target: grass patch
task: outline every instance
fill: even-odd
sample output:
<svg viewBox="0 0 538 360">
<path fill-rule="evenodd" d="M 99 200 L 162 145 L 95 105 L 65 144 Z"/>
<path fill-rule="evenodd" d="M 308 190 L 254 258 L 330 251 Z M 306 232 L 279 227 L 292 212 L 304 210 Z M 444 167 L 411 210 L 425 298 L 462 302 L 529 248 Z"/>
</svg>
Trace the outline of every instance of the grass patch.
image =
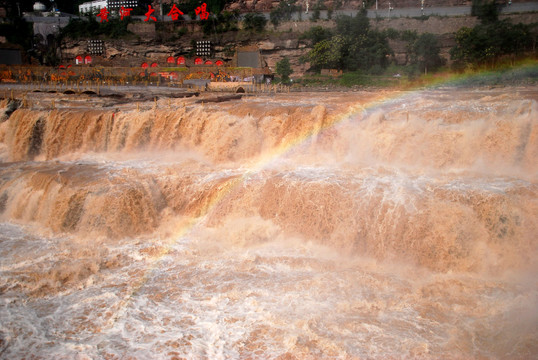
<svg viewBox="0 0 538 360">
<path fill-rule="evenodd" d="M 498 65 L 493 69 L 487 68 L 468 70 L 464 72 L 454 72 L 446 68 L 435 73 L 421 74 L 412 71 L 411 67 L 391 65 L 380 75 L 365 74 L 359 71 L 346 73 L 338 77 L 316 74 L 310 74 L 294 80 L 294 84 L 309 87 L 330 88 L 334 87 L 353 88 L 361 87 L 382 88 L 396 88 L 407 89 L 425 87 L 454 86 L 471 87 L 517 85 L 538 85 L 538 59 L 527 58 L 513 63 L 509 61 Z M 395 74 L 401 74 L 397 78 Z"/>
<path fill-rule="evenodd" d="M 398 87 L 402 85 L 402 78 L 393 77 L 394 73 L 392 72 L 376 75 L 366 74 L 360 71 L 356 71 L 354 72 L 347 72 L 338 77 L 317 74 L 313 75 L 306 75 L 301 78 L 294 80 L 295 83 L 305 86 L 316 87 L 344 87 L 348 88 L 357 87 Z"/>
</svg>

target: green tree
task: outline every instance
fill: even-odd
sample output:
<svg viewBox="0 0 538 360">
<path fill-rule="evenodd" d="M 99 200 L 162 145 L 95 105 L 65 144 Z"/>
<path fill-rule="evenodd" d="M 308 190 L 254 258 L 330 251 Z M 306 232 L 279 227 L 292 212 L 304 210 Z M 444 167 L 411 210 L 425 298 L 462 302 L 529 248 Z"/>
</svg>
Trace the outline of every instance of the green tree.
<svg viewBox="0 0 538 360">
<path fill-rule="evenodd" d="M 324 68 L 335 69 L 344 69 L 345 50 L 348 46 L 346 39 L 340 35 L 336 35 L 331 38 L 320 41 L 314 47 L 306 56 L 306 60 L 310 62 L 312 67 L 318 71 Z"/>
<path fill-rule="evenodd" d="M 321 10 L 325 10 L 326 8 L 322 1 L 320 0 L 318 0 L 314 6 L 313 7 L 313 13 L 310 19 L 311 21 L 315 22 L 319 20 L 320 18 L 320 12 Z"/>
<path fill-rule="evenodd" d="M 419 36 L 414 43 L 413 47 L 414 53 L 416 57 L 416 61 L 421 69 L 427 74 L 428 70 L 433 71 L 444 64 L 444 60 L 439 56 L 440 50 L 437 39 L 434 34 L 428 33 L 424 33 Z"/>
<path fill-rule="evenodd" d="M 454 62 L 454 67 L 464 67 L 465 65 L 474 61 L 475 53 L 475 37 L 473 33 L 473 29 L 468 27 L 462 27 L 457 31 L 455 35 L 455 39 L 456 45 L 450 50 L 450 54 L 451 58 Z"/>
<path fill-rule="evenodd" d="M 313 22 L 317 22 L 320 18 L 320 9 L 316 7 L 315 7 L 311 17 L 310 20 Z"/>
<path fill-rule="evenodd" d="M 336 34 L 329 39 L 324 39 L 316 43 L 313 48 L 304 59 L 309 61 L 314 69 L 319 70 L 323 68 L 333 68 L 352 71 L 360 69 L 371 72 L 374 68 L 378 72 L 388 65 L 389 57 L 392 52 L 389 46 L 385 32 L 381 32 L 370 28 L 369 22 L 365 11 L 361 11 L 355 17 L 345 16 L 341 16 L 336 19 Z"/>
<path fill-rule="evenodd" d="M 385 35 L 383 33 L 376 31 L 369 31 L 368 33 L 353 39 L 349 39 L 351 45 L 344 61 L 345 69 L 353 71 L 361 69 L 370 72 L 374 69 L 377 74 L 389 64 L 389 57 L 392 53 Z"/>
<path fill-rule="evenodd" d="M 405 65 L 412 64 L 416 59 L 416 57 L 414 45 L 416 40 L 417 40 L 418 36 L 417 32 L 414 30 L 406 30 L 399 32 L 398 38 L 401 40 L 406 42 L 405 49 L 405 57 L 406 55 Z"/>
<path fill-rule="evenodd" d="M 400 32 L 392 28 L 389 28 L 385 30 L 384 33 L 388 39 L 394 40 L 400 38 Z"/>
<path fill-rule="evenodd" d="M 493 23 L 498 21 L 499 8 L 495 0 L 472 0 L 471 15 L 478 17 L 482 23 Z"/>
<path fill-rule="evenodd" d="M 369 19 L 367 18 L 366 11 L 362 10 L 354 17 L 348 16 L 338 16 L 336 19 L 336 33 L 346 36 L 354 38 L 367 34 L 370 29 Z"/>
<path fill-rule="evenodd" d="M 239 17 L 239 12 L 237 11 L 232 12 L 225 11 L 215 14 L 211 13 L 209 19 L 202 22 L 202 29 L 205 35 L 208 35 L 213 33 L 218 34 L 224 33 L 230 31 L 234 31 L 238 30 L 237 24 Z"/>
<path fill-rule="evenodd" d="M 231 0 L 206 0 L 202 1 L 199 1 L 199 4 L 205 2 L 207 5 L 208 11 L 209 11 L 214 14 L 218 14 L 222 12 L 225 8 L 226 4 L 231 2 Z"/>
<path fill-rule="evenodd" d="M 472 28 L 464 27 L 457 31 L 455 38 L 456 44 L 451 50 L 450 54 L 456 68 L 461 68 L 471 65 L 479 65 L 488 64 L 493 65 L 498 58 L 505 55 L 516 56 L 533 48 L 533 40 L 529 26 L 520 23 L 515 25 L 505 20 L 492 23 L 480 24 Z"/>
<path fill-rule="evenodd" d="M 289 77 L 293 72 L 293 68 L 292 70 L 291 65 L 287 57 L 284 58 L 276 63 L 276 70 L 277 74 L 281 76 L 282 80 L 285 84 L 289 82 Z"/>
<path fill-rule="evenodd" d="M 278 9 L 272 9 L 270 13 L 270 21 L 275 29 L 276 29 L 282 20 L 281 15 Z"/>
<path fill-rule="evenodd" d="M 261 32 L 264 30 L 267 23 L 267 20 L 263 14 L 259 13 L 248 13 L 244 15 L 243 23 L 244 29 L 249 30 L 253 30 L 257 32 Z"/>
<path fill-rule="evenodd" d="M 301 35 L 300 39 L 305 40 L 303 39 L 310 40 L 312 43 L 312 47 L 321 41 L 331 38 L 332 34 L 330 30 L 325 28 L 321 26 L 313 26 L 307 31 Z"/>
<path fill-rule="evenodd" d="M 270 20 L 275 28 L 283 21 L 287 21 L 291 20 L 292 14 L 295 12 L 300 11 L 300 7 L 295 4 L 297 0 L 281 0 L 277 8 L 274 8 L 270 13 Z"/>
<path fill-rule="evenodd" d="M 67 26 L 61 29 L 60 34 L 61 37 L 68 37 L 72 39 L 95 37 L 102 36 L 110 38 L 119 38 L 131 34 L 127 29 L 130 20 L 128 19 L 121 20 L 118 18 L 110 18 L 108 22 L 103 22 L 101 23 L 96 20 L 95 16 L 89 16 L 87 20 L 83 18 L 79 19 L 71 19 Z"/>
</svg>

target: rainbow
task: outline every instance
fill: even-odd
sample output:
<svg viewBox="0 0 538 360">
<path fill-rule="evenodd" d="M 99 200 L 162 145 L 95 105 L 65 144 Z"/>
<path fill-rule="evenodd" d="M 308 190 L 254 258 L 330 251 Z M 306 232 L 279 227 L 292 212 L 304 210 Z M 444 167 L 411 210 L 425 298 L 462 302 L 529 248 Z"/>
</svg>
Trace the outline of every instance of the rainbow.
<svg viewBox="0 0 538 360">
<path fill-rule="evenodd" d="M 457 87 L 468 84 L 478 84 L 482 81 L 487 82 L 489 77 L 498 76 L 499 72 L 485 71 L 471 74 L 443 74 L 431 76 L 404 89 L 386 90 L 368 102 L 352 106 L 348 111 L 333 118 L 321 127 L 314 128 L 284 142 L 271 151 L 266 153 L 259 158 L 239 176 L 233 177 L 219 187 L 218 191 L 204 207 L 198 217 L 186 221 L 178 227 L 174 236 L 170 238 L 153 258 L 150 264 L 128 294 L 122 299 L 117 313 L 109 319 L 104 328 L 111 328 L 122 315 L 130 302 L 143 286 L 149 281 L 154 270 L 158 269 L 161 261 L 169 254 L 174 245 L 189 235 L 197 226 L 201 225 L 210 213 L 231 194 L 252 175 L 264 169 L 272 162 L 284 156 L 329 128 L 336 126 L 345 120 L 362 113 L 380 108 L 391 102 L 418 95 L 422 92 L 444 86 Z M 514 71 L 529 70 L 534 73 L 538 73 L 538 61 L 533 61 L 529 64 L 524 64 L 513 69 Z"/>
</svg>

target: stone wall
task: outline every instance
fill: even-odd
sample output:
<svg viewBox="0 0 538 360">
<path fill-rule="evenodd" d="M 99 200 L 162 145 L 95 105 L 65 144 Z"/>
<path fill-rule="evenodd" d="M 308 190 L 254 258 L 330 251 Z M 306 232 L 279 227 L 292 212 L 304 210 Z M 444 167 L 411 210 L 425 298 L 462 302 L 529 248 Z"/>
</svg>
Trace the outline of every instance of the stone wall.
<svg viewBox="0 0 538 360">
<path fill-rule="evenodd" d="M 474 17 L 463 16 L 457 17 L 446 17 L 430 16 L 425 20 L 421 20 L 414 18 L 385 18 L 378 20 L 370 20 L 371 27 L 381 30 L 392 28 L 398 30 L 414 30 L 419 33 L 423 33 L 427 32 L 439 35 L 444 34 L 453 34 L 458 31 L 461 27 L 473 27 L 479 23 L 478 19 Z M 530 24 L 536 21 L 536 14 L 529 13 L 519 14 L 500 15 L 500 19 L 507 19 L 514 23 L 519 23 Z"/>
<path fill-rule="evenodd" d="M 241 12 L 253 12 L 251 11 L 265 12 L 270 11 L 279 5 L 280 0 L 235 0 L 228 3 L 225 9 L 229 11 L 237 10 Z M 337 5 L 341 9 L 358 9 L 363 6 L 363 0 L 339 0 L 338 3 L 334 0 L 323 0 L 322 2 L 325 8 L 331 8 L 336 9 Z M 420 6 L 420 0 L 377 0 L 378 8 L 388 8 L 389 1 L 394 8 L 403 8 Z M 455 6 L 471 6 L 471 0 L 424 0 L 424 7 L 433 7 L 438 6 L 442 7 Z M 153 7 L 159 10 L 159 3 L 169 4 L 175 1 L 171 0 L 153 0 Z M 297 0 L 296 5 L 300 6 L 302 10 L 306 9 L 307 0 Z M 318 0 L 308 0 L 309 4 L 309 8 L 311 11 Z M 512 3 L 532 2 L 536 0 L 512 0 Z M 371 1 L 370 8 L 375 8 L 375 2 Z M 505 3 L 509 0 L 497 0 L 501 3 Z"/>
</svg>

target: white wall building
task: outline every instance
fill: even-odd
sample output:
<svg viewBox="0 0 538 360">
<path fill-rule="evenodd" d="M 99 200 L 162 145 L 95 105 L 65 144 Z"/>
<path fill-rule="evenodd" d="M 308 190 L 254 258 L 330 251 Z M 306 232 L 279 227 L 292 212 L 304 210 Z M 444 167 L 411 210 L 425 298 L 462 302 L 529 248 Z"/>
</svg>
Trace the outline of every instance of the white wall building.
<svg viewBox="0 0 538 360">
<path fill-rule="evenodd" d="M 93 1 L 82 3 L 79 7 L 79 14 L 85 14 L 100 10 L 102 8 L 107 6 L 108 1 L 106 0 L 96 0 L 98 1 Z"/>
<path fill-rule="evenodd" d="M 79 12 L 81 15 L 93 12 L 98 11 L 105 6 L 109 11 L 115 11 L 119 10 L 122 6 L 126 8 L 134 8 L 138 6 L 138 0 L 97 0 L 93 1 L 82 3 L 84 4 L 79 5 Z"/>
<path fill-rule="evenodd" d="M 39 2 L 35 2 L 33 6 L 33 11 L 36 12 L 45 12 L 46 10 L 46 9 L 45 5 Z"/>
<path fill-rule="evenodd" d="M 119 10 L 122 6 L 125 8 L 133 8 L 133 9 L 138 6 L 138 1 L 136 0 L 108 0 L 108 7 L 106 8 L 109 8 L 113 10 Z"/>
</svg>

